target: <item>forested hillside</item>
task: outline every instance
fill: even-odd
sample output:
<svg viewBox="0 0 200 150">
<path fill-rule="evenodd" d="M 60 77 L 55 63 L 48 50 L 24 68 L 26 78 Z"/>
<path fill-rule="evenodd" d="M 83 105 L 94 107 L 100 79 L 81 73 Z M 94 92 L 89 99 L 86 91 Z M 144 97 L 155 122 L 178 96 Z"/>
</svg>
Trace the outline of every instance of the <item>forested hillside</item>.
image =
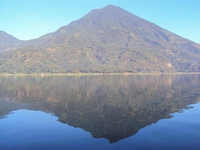
<svg viewBox="0 0 200 150">
<path fill-rule="evenodd" d="M 77 72 L 85 73 L 134 72 L 196 72 L 200 71 L 200 45 L 172 33 L 152 23 L 138 17 L 116 6 L 109 5 L 101 9 L 97 9 L 93 10 L 79 20 L 71 22 L 69 25 L 62 27 L 56 31 L 40 37 L 40 38 L 28 41 L 20 41 L 5 33 L 0 35 L 0 72 L 3 73 L 41 73 L 79 73 Z"/>
</svg>

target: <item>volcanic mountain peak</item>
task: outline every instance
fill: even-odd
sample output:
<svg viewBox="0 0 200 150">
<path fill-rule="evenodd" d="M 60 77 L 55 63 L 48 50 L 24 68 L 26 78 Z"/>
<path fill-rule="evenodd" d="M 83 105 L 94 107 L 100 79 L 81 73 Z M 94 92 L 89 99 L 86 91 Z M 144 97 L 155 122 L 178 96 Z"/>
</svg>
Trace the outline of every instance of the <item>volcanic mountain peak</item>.
<svg viewBox="0 0 200 150">
<path fill-rule="evenodd" d="M 97 9 L 93 10 L 80 19 L 72 22 L 68 25 L 60 28 L 56 31 L 45 35 L 37 39 L 24 42 L 17 44 L 18 51 L 2 55 L 0 70 L 2 72 L 20 72 L 27 73 L 50 72 L 97 72 L 163 72 L 186 71 L 200 71 L 200 46 L 197 44 L 174 34 L 150 22 L 138 17 L 123 9 L 112 5 L 109 5 L 101 9 Z M 40 61 L 35 60 L 35 58 L 40 58 Z M 3 42 L 4 46 L 7 42 Z M 13 45 L 16 49 L 16 44 Z"/>
<path fill-rule="evenodd" d="M 101 25 L 104 27 L 109 29 L 111 26 L 114 27 L 126 27 L 125 24 L 129 24 L 133 22 L 129 22 L 133 20 L 137 22 L 140 20 L 141 22 L 140 18 L 134 15 L 119 7 L 113 6 L 114 5 L 109 5 L 101 9 L 97 9 L 93 10 L 78 21 L 86 22 L 86 23 L 94 26 Z M 131 24 L 133 25 L 135 24 Z"/>
</svg>

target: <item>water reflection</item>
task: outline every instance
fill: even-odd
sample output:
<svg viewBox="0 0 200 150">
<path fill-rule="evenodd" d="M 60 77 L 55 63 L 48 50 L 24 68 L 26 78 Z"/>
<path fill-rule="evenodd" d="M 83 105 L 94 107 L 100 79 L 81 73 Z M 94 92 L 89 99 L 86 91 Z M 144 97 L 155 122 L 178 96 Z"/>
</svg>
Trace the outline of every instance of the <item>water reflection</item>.
<svg viewBox="0 0 200 150">
<path fill-rule="evenodd" d="M 89 76 L 51 77 L 0 77 L 0 116 L 5 117 L 10 111 L 21 109 L 40 110 L 51 113 L 59 117 L 59 121 L 75 127 L 79 127 L 91 133 L 94 138 L 106 138 L 112 143 L 120 140 L 135 134 L 142 128 L 164 118 L 171 118 L 170 114 L 178 111 L 186 107 L 190 104 L 200 101 L 200 75 L 148 75 L 138 76 Z"/>
</svg>

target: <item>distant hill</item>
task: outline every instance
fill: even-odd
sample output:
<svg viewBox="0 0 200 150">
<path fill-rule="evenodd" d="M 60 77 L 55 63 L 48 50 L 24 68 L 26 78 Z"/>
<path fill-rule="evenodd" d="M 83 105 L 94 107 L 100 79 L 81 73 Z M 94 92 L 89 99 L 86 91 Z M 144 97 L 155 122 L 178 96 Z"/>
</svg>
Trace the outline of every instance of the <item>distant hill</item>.
<svg viewBox="0 0 200 150">
<path fill-rule="evenodd" d="M 3 31 L 0 31 L 0 52 L 3 51 L 15 50 L 21 42 L 21 41 L 11 35 L 10 35 Z"/>
<path fill-rule="evenodd" d="M 101 9 L 97 9 L 93 10 L 82 18 L 67 25 L 62 27 L 55 32 L 50 33 L 37 39 L 22 42 L 17 40 L 14 43 L 10 37 L 11 42 L 1 42 L 2 44 L 11 43 L 5 48 L 1 48 L 1 51 L 17 49 L 15 51 L 1 52 L 0 61 L 0 72 L 19 73 L 39 73 L 43 72 L 54 73 L 66 73 L 70 72 L 75 73 L 81 72 L 86 73 L 90 72 L 94 73 L 102 72 L 106 73 L 111 72 L 195 72 L 200 71 L 200 45 L 172 33 L 154 24 L 136 16 L 119 7 L 109 5 Z M 4 39 L 1 34 L 0 39 Z"/>
</svg>

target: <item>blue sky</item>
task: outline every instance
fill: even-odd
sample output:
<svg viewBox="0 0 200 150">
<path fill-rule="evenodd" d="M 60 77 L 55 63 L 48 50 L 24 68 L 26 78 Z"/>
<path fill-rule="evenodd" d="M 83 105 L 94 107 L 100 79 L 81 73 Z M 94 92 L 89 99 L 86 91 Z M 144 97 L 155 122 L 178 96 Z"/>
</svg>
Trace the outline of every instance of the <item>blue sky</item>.
<svg viewBox="0 0 200 150">
<path fill-rule="evenodd" d="M 72 21 L 80 19 L 82 17 L 92 10 L 92 9 L 101 8 L 109 4 L 112 4 L 120 7 L 140 17 L 156 24 L 174 33 L 198 43 L 200 43 L 200 0 L 99 0 L 101 1 L 93 0 L 0 0 L 0 29 L 10 34 L 19 39 L 23 40 L 27 40 L 39 37 L 47 33 L 56 31 L 60 27 L 68 24 Z"/>
</svg>

